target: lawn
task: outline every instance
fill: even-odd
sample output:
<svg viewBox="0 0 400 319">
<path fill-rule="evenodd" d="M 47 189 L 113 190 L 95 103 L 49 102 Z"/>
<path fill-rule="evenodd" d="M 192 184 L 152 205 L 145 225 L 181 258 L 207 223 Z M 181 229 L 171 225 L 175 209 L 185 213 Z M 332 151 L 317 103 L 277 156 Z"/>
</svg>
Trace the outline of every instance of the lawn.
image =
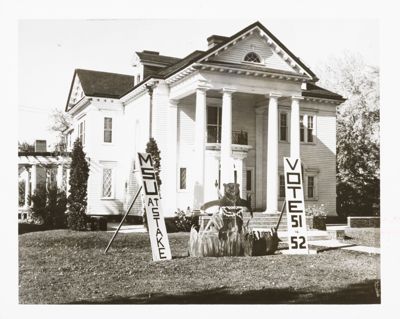
<svg viewBox="0 0 400 319">
<path fill-rule="evenodd" d="M 108 254 L 104 255 L 103 252 L 112 234 L 104 232 L 76 232 L 65 230 L 54 230 L 24 234 L 19 236 L 19 301 L 24 304 L 105 303 L 154 303 L 158 304 L 169 303 L 177 304 L 198 303 L 256 304 L 289 303 L 380 303 L 380 298 L 376 296 L 375 283 L 380 277 L 380 256 L 348 251 L 333 250 L 315 255 L 301 256 L 292 256 L 280 254 L 258 257 L 188 258 L 187 251 L 188 233 L 179 233 L 169 234 L 170 244 L 174 258 L 170 261 L 152 262 L 148 235 L 141 233 L 119 234 L 113 244 Z"/>
</svg>

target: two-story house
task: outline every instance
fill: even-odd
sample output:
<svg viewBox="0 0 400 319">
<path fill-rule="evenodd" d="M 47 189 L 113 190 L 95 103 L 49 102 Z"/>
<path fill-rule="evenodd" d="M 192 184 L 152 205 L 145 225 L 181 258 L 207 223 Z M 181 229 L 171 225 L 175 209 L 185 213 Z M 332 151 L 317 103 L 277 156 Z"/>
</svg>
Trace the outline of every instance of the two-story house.
<svg viewBox="0 0 400 319">
<path fill-rule="evenodd" d="M 153 51 L 136 52 L 133 76 L 78 69 L 74 74 L 65 111 L 73 116 L 73 125 L 68 132 L 68 143 L 70 148 L 77 137 L 81 138 L 90 163 L 90 175 L 88 185 L 88 214 L 99 215 L 122 214 L 138 187 L 133 171 L 133 162 L 136 152 L 144 152 L 150 137 L 154 137 L 161 152 L 161 187 L 162 203 L 165 216 L 171 216 L 177 208 L 184 209 L 188 207 L 198 209 L 205 202 L 216 199 L 217 195 L 216 186 L 235 181 L 240 184 L 242 198 L 250 197 L 254 210 L 276 213 L 284 199 L 283 170 L 283 156 L 302 157 L 304 188 L 306 205 L 324 204 L 329 214 L 336 215 L 336 106 L 345 101 L 341 96 L 316 85 L 318 78 L 307 66 L 260 23 L 257 22 L 229 37 L 213 35 L 208 38 L 208 48 L 203 51 L 195 51 L 183 58 L 165 56 Z"/>
</svg>

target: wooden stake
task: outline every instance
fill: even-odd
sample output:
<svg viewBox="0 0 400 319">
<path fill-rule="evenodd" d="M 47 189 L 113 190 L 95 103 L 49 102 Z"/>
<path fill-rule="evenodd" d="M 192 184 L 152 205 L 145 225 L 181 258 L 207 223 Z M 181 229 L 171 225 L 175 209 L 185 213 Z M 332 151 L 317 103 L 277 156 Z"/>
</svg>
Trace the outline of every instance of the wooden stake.
<svg viewBox="0 0 400 319">
<path fill-rule="evenodd" d="M 142 186 L 140 186 L 134 198 L 126 212 L 121 221 L 117 229 L 110 240 L 104 252 L 104 254 L 106 254 L 110 247 L 112 243 L 120 229 L 129 212 L 133 206 L 137 199 L 142 189 Z"/>
</svg>

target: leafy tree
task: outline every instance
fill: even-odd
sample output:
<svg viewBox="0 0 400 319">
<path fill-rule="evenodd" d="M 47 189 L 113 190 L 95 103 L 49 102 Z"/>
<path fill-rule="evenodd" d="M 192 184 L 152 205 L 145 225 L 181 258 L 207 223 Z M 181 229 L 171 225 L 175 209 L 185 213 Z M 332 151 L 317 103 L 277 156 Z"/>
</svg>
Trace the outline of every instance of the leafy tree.
<svg viewBox="0 0 400 319">
<path fill-rule="evenodd" d="M 161 161 L 160 152 L 157 143 L 154 138 L 150 138 L 150 139 L 146 146 L 146 152 L 150 154 L 152 158 L 157 182 L 160 188 L 162 182 L 160 178 Z"/>
<path fill-rule="evenodd" d="M 78 138 L 74 143 L 71 157 L 70 178 L 69 182 L 70 186 L 70 194 L 68 198 L 69 207 L 69 211 L 67 219 L 68 227 L 75 230 L 85 230 L 86 226 L 87 189 L 87 185 L 89 174 L 89 165 L 85 157 L 85 154 L 83 150 L 81 141 Z"/>
<path fill-rule="evenodd" d="M 367 215 L 373 213 L 373 206 L 379 206 L 380 200 L 380 160 L 379 121 L 380 117 L 379 106 L 379 68 L 365 64 L 361 56 L 347 53 L 343 57 L 334 59 L 320 71 L 321 85 L 342 95 L 348 99 L 337 108 L 337 180 L 338 214 L 343 215 Z"/>
<path fill-rule="evenodd" d="M 65 130 L 69 128 L 70 127 L 72 122 L 71 119 L 70 115 L 57 108 L 55 108 L 51 111 L 50 118 L 50 123 L 49 130 L 51 131 L 57 135 L 57 141 L 55 145 L 55 149 L 56 151 L 60 151 L 62 152 L 66 150 L 66 143 L 64 134 Z"/>
<path fill-rule="evenodd" d="M 35 148 L 33 144 L 29 144 L 29 143 L 25 141 L 23 142 L 18 142 L 18 151 L 21 152 L 34 152 Z"/>
</svg>

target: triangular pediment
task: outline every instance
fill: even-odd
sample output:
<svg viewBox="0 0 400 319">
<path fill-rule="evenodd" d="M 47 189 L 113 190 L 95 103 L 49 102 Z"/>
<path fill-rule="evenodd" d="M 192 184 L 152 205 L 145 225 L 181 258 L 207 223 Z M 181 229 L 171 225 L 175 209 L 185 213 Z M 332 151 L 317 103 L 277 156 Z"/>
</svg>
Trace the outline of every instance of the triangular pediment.
<svg viewBox="0 0 400 319">
<path fill-rule="evenodd" d="M 72 106 L 79 102 L 85 95 L 82 86 L 81 82 L 77 73 L 75 72 L 71 86 L 69 95 L 67 103 L 67 110 Z"/>
<path fill-rule="evenodd" d="M 199 62 L 215 62 L 232 64 L 245 66 L 254 66 L 277 70 L 285 72 L 295 73 L 307 77 L 311 80 L 316 78 L 312 71 L 307 67 L 275 37 L 264 27 L 260 23 L 256 23 L 248 28 L 243 30 L 220 45 L 216 46 L 214 50 L 209 50 L 208 54 L 202 58 Z M 259 57 L 258 61 L 248 61 L 245 56 L 250 53 Z"/>
</svg>

